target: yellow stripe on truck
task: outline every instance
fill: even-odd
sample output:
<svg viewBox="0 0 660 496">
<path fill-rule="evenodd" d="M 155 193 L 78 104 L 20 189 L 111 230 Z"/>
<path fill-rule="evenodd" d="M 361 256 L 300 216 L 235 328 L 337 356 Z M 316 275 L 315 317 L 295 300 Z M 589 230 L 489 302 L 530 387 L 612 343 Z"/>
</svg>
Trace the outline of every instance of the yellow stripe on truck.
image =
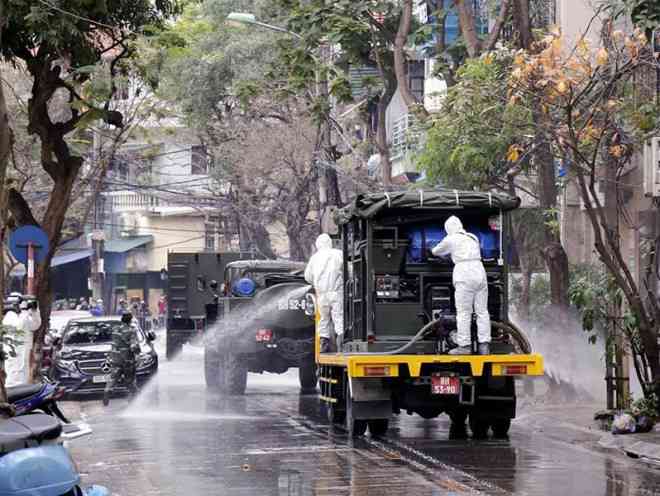
<svg viewBox="0 0 660 496">
<path fill-rule="evenodd" d="M 468 355 L 462 356 L 442 355 L 356 355 L 333 353 L 331 354 L 319 354 L 317 360 L 320 365 L 333 365 L 346 367 L 350 377 L 399 377 L 399 365 L 407 365 L 411 377 L 420 377 L 423 364 L 430 364 L 441 363 L 470 364 L 472 376 L 482 376 L 485 364 L 490 363 L 492 368 L 492 375 L 497 376 L 511 375 L 524 376 L 543 376 L 543 357 L 539 354 L 509 355 Z M 379 368 L 388 367 L 387 373 L 378 374 Z"/>
</svg>

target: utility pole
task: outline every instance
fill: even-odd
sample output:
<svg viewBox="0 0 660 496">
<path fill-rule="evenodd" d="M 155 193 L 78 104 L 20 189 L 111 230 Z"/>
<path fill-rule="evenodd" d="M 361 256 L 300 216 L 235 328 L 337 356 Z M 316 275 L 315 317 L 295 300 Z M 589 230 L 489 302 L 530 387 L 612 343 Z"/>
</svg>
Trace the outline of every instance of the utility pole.
<svg viewBox="0 0 660 496">
<path fill-rule="evenodd" d="M 613 343 L 612 353 L 606 352 L 607 408 L 621 410 L 626 409 L 630 402 L 630 392 L 629 377 L 630 363 L 625 344 L 625 337 L 619 325 L 622 314 L 622 308 L 618 302 L 614 301 L 608 303 L 611 309 L 610 322 L 608 332 Z M 601 183 L 604 190 L 604 209 L 608 228 L 612 231 L 618 241 L 620 236 L 619 228 L 618 195 L 616 168 L 608 163 Z"/>
<path fill-rule="evenodd" d="M 103 285 L 104 267 L 103 250 L 105 235 L 103 230 L 96 229 L 92 232 L 91 239 L 92 248 L 91 271 L 91 281 L 92 299 L 95 300 L 103 299 Z"/>
</svg>

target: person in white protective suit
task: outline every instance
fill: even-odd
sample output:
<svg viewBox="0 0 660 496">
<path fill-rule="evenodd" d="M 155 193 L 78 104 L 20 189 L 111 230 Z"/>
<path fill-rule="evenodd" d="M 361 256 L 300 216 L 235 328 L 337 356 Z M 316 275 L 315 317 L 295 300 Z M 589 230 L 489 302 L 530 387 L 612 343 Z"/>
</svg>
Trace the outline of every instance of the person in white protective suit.
<svg viewBox="0 0 660 496">
<path fill-rule="evenodd" d="M 24 333 L 17 338 L 23 342 L 15 347 L 16 357 L 13 357 L 6 361 L 5 368 L 7 375 L 6 382 L 6 386 L 12 386 L 29 383 L 29 372 L 30 357 L 32 352 L 34 333 L 41 325 L 41 318 L 40 313 L 36 305 L 30 305 L 26 300 L 20 303 L 20 312 L 17 316 L 15 312 L 8 312 L 3 319 L 3 325 L 13 326 Z"/>
<path fill-rule="evenodd" d="M 450 354 L 458 355 L 471 354 L 471 321 L 473 310 L 477 317 L 478 341 L 479 354 L 489 354 L 490 350 L 491 332 L 490 318 L 487 306 L 488 300 L 488 289 L 486 273 L 481 258 L 480 242 L 474 234 L 465 231 L 459 218 L 452 216 L 445 222 L 446 237 L 432 249 L 433 255 L 442 257 L 450 255 L 454 264 L 453 277 L 453 283 L 455 290 L 455 297 L 458 347 L 449 351 Z"/>
<path fill-rule="evenodd" d="M 332 322 L 337 339 L 337 345 L 340 349 L 343 336 L 343 254 L 341 250 L 332 248 L 332 240 L 328 234 L 322 233 L 316 240 L 316 253 L 311 257 L 305 270 L 305 280 L 314 287 L 316 293 L 320 319 L 318 327 L 321 340 L 321 351 L 326 352 L 330 350 L 330 323 Z"/>
</svg>

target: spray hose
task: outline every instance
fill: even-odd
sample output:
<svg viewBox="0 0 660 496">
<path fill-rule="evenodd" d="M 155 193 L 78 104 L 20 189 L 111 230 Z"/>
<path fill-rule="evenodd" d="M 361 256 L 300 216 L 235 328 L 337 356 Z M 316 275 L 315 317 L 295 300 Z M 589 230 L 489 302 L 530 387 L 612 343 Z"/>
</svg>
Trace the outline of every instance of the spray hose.
<svg viewBox="0 0 660 496">
<path fill-rule="evenodd" d="M 401 354 L 412 346 L 424 336 L 435 324 L 441 321 L 437 319 L 431 321 L 425 325 L 418 331 L 416 335 L 411 338 L 408 342 L 400 347 L 393 350 L 388 351 L 376 352 L 363 352 L 351 353 L 351 355 L 390 355 Z"/>
<path fill-rule="evenodd" d="M 517 343 L 520 350 L 523 354 L 531 353 L 531 345 L 520 329 L 510 322 L 505 323 L 496 321 L 491 321 L 491 325 L 496 328 L 504 331 L 510 335 Z M 392 355 L 401 354 L 412 346 L 422 338 L 435 324 L 441 321 L 437 319 L 428 323 L 419 330 L 416 335 L 411 338 L 408 342 L 400 347 L 390 351 L 370 352 L 361 352 L 351 353 L 351 355 Z"/>
</svg>

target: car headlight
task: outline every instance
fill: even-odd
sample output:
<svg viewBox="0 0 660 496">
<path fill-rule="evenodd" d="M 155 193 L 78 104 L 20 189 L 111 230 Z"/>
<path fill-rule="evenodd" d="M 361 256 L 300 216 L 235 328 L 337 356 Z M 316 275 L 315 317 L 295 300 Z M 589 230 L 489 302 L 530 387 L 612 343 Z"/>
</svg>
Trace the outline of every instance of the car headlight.
<svg viewBox="0 0 660 496">
<path fill-rule="evenodd" d="M 138 369 L 143 369 L 148 367 L 152 365 L 154 361 L 154 357 L 150 354 L 146 353 L 148 354 L 142 354 L 138 356 L 137 360 L 137 364 L 136 364 Z"/>
</svg>

